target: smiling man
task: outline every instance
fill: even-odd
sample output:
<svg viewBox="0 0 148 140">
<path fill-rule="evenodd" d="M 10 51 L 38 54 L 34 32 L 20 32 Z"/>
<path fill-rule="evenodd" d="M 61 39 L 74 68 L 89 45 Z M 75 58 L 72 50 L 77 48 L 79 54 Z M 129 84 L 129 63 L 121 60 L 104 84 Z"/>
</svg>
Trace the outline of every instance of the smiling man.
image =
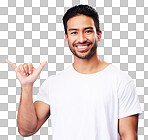
<svg viewBox="0 0 148 140">
<path fill-rule="evenodd" d="M 138 117 L 141 112 L 141 110 L 139 102 L 134 83 L 131 77 L 111 64 L 108 63 L 100 59 L 97 55 L 97 49 L 98 41 L 100 41 L 102 33 L 99 26 L 99 18 L 97 12 L 91 7 L 87 5 L 79 5 L 71 8 L 64 14 L 63 20 L 65 31 L 65 40 L 68 44 L 71 51 L 74 57 L 74 63 L 69 66 L 58 74 L 50 76 L 46 79 L 39 89 L 39 92 L 37 96 L 37 100 L 33 103 L 32 98 L 32 90 L 33 84 L 39 75 L 42 69 L 46 63 L 44 62 L 40 65 L 38 69 L 35 69 L 31 63 L 21 65 L 17 67 L 9 61 L 7 61 L 15 70 L 21 85 L 22 90 L 18 113 L 18 125 L 19 133 L 23 136 L 29 136 L 35 134 L 49 117 L 51 113 L 51 116 L 53 140 L 130 140 L 137 140 Z"/>
</svg>

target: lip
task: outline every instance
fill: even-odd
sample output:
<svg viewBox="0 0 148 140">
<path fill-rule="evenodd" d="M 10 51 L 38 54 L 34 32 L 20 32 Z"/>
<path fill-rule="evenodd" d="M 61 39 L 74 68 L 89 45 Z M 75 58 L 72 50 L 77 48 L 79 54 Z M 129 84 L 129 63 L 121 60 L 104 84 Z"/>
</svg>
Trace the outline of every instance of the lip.
<svg viewBox="0 0 148 140">
<path fill-rule="evenodd" d="M 92 43 L 85 43 L 83 44 L 75 44 L 75 46 L 88 46 Z"/>
</svg>

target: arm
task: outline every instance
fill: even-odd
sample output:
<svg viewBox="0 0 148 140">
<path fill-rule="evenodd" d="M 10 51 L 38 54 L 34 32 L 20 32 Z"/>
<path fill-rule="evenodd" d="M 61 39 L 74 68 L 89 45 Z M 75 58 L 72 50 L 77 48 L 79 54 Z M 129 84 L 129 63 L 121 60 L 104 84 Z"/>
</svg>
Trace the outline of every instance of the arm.
<svg viewBox="0 0 148 140">
<path fill-rule="evenodd" d="M 130 116 L 129 116 L 118 120 L 118 128 L 119 134 L 121 138 L 121 140 L 137 140 L 137 136 L 138 122 L 138 114 Z"/>
<path fill-rule="evenodd" d="M 18 126 L 18 132 L 23 136 L 30 136 L 36 133 L 40 128 L 43 124 L 48 118 L 50 115 L 50 106 L 47 104 L 40 101 L 35 101 L 37 102 L 33 103 L 32 94 L 32 88 L 31 86 L 29 87 L 22 87 L 22 90 L 20 102 L 18 110 L 17 122 Z"/>
<path fill-rule="evenodd" d="M 38 130 L 45 121 L 49 116 L 50 106 L 42 102 L 37 102 L 33 103 L 32 92 L 34 82 L 35 82 L 46 63 L 46 61 L 41 63 L 39 67 L 37 69 L 33 67 L 33 66 L 31 63 L 27 64 L 20 64 L 18 67 L 14 64 L 8 60 L 5 61 L 15 70 L 17 77 L 20 82 L 21 86 L 21 96 L 18 111 L 17 119 L 18 129 L 19 133 L 23 136 L 28 136 L 32 135 L 38 131 Z"/>
</svg>

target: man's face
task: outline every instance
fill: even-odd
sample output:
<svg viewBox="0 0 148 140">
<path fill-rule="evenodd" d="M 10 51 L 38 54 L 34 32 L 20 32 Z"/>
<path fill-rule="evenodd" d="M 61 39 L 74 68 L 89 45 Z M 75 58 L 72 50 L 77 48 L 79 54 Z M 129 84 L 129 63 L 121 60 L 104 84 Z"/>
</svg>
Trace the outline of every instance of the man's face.
<svg viewBox="0 0 148 140">
<path fill-rule="evenodd" d="M 65 33 L 65 40 L 68 44 L 72 53 L 77 57 L 81 59 L 88 59 L 94 55 L 97 49 L 98 40 L 99 41 L 101 40 L 101 36 L 102 32 L 100 31 L 99 30 L 99 35 L 96 31 L 95 25 L 93 19 L 93 18 L 83 15 L 79 15 L 74 17 L 73 17 L 68 20 L 67 25 L 67 36 Z"/>
</svg>

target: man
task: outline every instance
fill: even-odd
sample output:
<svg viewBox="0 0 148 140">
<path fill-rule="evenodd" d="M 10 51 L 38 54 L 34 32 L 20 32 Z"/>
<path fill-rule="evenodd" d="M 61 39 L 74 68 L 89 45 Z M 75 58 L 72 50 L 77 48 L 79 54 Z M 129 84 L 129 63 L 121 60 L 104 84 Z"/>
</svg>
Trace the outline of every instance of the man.
<svg viewBox="0 0 148 140">
<path fill-rule="evenodd" d="M 23 136 L 29 136 L 36 133 L 51 114 L 53 140 L 117 140 L 121 139 L 128 140 L 136 140 L 137 138 L 138 116 L 141 112 L 138 98 L 133 81 L 130 76 L 125 73 L 114 66 L 100 59 L 97 55 L 97 44 L 101 39 L 102 33 L 99 26 L 99 20 L 97 12 L 91 7 L 87 5 L 80 5 L 70 8 L 63 17 L 63 21 L 65 30 L 65 40 L 74 56 L 74 63 L 72 64 L 60 73 L 56 75 L 49 76 L 44 82 L 39 89 L 37 99 L 33 104 L 32 91 L 33 84 L 39 75 L 46 63 L 46 61 L 42 63 L 36 70 L 31 63 L 16 66 L 8 60 L 7 61 L 15 70 L 18 78 L 21 84 L 21 97 L 18 112 L 17 120 L 19 133 Z"/>
</svg>

